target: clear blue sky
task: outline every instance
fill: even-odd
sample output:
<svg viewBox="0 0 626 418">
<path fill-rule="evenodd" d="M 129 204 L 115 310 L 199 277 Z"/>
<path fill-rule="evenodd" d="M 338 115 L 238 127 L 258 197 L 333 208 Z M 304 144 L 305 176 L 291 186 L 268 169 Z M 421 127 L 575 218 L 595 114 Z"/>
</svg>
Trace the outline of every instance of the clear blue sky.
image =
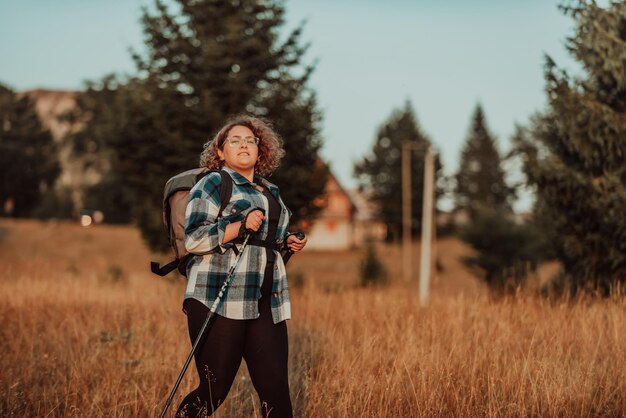
<svg viewBox="0 0 626 418">
<path fill-rule="evenodd" d="M 501 151 L 507 151 L 515 123 L 526 123 L 530 114 L 545 107 L 543 56 L 548 53 L 564 68 L 575 71 L 578 67 L 565 51 L 564 42 L 572 33 L 573 23 L 557 9 L 557 0 L 412 0 L 343 0 L 287 0 L 285 33 L 306 19 L 303 41 L 312 43 L 305 60 L 320 60 L 310 86 L 317 91 L 320 106 L 324 116 L 323 131 L 324 145 L 322 154 L 345 187 L 355 187 L 351 166 L 368 152 L 373 143 L 377 129 L 395 108 L 402 107 L 407 99 L 412 102 L 422 129 L 440 150 L 446 175 L 457 171 L 460 149 L 465 138 L 471 114 L 477 102 L 482 102 L 491 131 L 496 135 Z M 141 51 L 140 5 L 151 5 L 151 0 L 0 0 L 0 81 L 15 89 L 50 88 L 80 89 L 85 79 L 95 80 L 108 73 L 133 73 L 134 69 L 128 50 L 130 46 Z M 527 197 L 517 207 L 527 208 Z"/>
</svg>

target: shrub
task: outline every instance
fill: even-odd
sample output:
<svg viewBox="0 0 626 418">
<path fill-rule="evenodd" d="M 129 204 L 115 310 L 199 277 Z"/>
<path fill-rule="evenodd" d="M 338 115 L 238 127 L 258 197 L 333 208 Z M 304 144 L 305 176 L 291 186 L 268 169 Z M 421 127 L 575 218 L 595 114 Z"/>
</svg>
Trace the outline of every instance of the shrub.
<svg viewBox="0 0 626 418">
<path fill-rule="evenodd" d="M 387 282 L 387 270 L 378 257 L 374 243 L 370 241 L 366 245 L 366 251 L 360 268 L 361 282 L 363 286 L 383 284 Z"/>
</svg>

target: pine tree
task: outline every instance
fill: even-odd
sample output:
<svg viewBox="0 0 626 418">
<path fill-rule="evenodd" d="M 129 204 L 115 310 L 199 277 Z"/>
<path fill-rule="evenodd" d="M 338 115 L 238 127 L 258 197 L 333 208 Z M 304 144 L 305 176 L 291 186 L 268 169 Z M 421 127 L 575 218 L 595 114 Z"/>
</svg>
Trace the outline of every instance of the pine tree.
<svg viewBox="0 0 626 418">
<path fill-rule="evenodd" d="M 530 129 L 520 129 L 517 136 L 517 147 L 525 159 L 524 168 L 530 183 L 537 189 L 537 208 L 545 218 L 550 220 L 555 230 L 554 249 L 563 267 L 563 277 L 572 289 L 590 288 L 608 294 L 613 284 L 626 282 L 626 3 L 613 1 L 607 8 L 598 7 L 594 2 L 578 1 L 569 6 L 563 6 L 562 10 L 576 20 L 576 33 L 568 41 L 568 49 L 582 63 L 585 73 L 583 79 L 576 79 L 559 70 L 551 59 L 547 57 L 546 74 L 549 108 L 547 112 L 536 117 Z"/>
<path fill-rule="evenodd" d="M 456 183 L 455 196 L 457 208 L 466 210 L 472 215 L 479 207 L 485 207 L 510 211 L 511 207 L 511 200 L 514 196 L 513 189 L 508 186 L 505 181 L 501 158 L 494 137 L 489 131 L 484 113 L 481 105 L 477 105 L 474 112 L 466 141 L 461 153 L 459 170 L 456 176 Z"/>
<path fill-rule="evenodd" d="M 501 158 L 494 136 L 489 130 L 484 112 L 481 106 L 477 105 L 473 114 L 466 142 L 461 153 L 460 167 L 456 177 L 455 195 L 457 208 L 468 211 L 470 222 L 459 229 L 461 239 L 471 246 L 475 254 L 464 259 L 465 263 L 472 267 L 478 267 L 477 273 L 495 294 L 514 292 L 525 284 L 528 274 L 536 270 L 538 263 L 546 258 L 549 253 L 546 240 L 541 237 L 537 223 L 532 220 L 521 222 L 515 218 L 511 205 L 516 191 L 506 183 Z"/>
<path fill-rule="evenodd" d="M 234 114 L 247 113 L 269 119 L 284 139 L 286 154 L 281 167 L 270 180 L 281 186 L 283 198 L 294 213 L 296 221 L 313 217 L 319 209 L 314 203 L 315 197 L 322 193 L 326 177 L 324 166 L 316 163 L 321 142 L 319 131 L 320 116 L 314 93 L 306 86 L 314 67 L 300 64 L 307 48 L 300 45 L 302 27 L 297 28 L 281 43 L 278 37 L 283 21 L 284 10 L 281 2 L 254 0 L 176 0 L 173 13 L 162 1 L 156 0 L 154 11 L 144 8 L 142 20 L 147 50 L 145 55 L 133 54 L 139 73 L 127 80 L 107 79 L 90 91 L 90 98 L 73 118 L 86 121 L 87 125 L 77 142 L 95 141 L 111 152 L 109 159 L 114 178 L 122 179 L 132 196 L 133 216 L 149 244 L 154 248 L 164 245 L 160 209 L 163 183 L 172 175 L 198 165 L 202 145 Z"/>
<path fill-rule="evenodd" d="M 420 148 L 411 152 L 412 219 L 413 233 L 420 232 L 423 195 L 424 163 L 425 149 L 431 142 L 420 129 L 411 104 L 406 102 L 404 109 L 395 110 L 384 124 L 378 130 L 371 154 L 355 165 L 354 172 L 362 188 L 368 191 L 372 201 L 378 208 L 381 217 L 388 227 L 388 240 L 399 240 L 401 236 L 402 224 L 402 180 L 401 163 L 402 143 L 408 141 Z M 435 166 L 435 180 L 441 169 L 441 162 L 436 157 Z"/>
<path fill-rule="evenodd" d="M 52 186 L 60 172 L 56 148 L 51 135 L 42 125 L 35 111 L 34 103 L 27 96 L 19 97 L 7 87 L 0 84 L 0 215 L 18 217 L 29 216 L 39 203 L 44 192 Z"/>
</svg>

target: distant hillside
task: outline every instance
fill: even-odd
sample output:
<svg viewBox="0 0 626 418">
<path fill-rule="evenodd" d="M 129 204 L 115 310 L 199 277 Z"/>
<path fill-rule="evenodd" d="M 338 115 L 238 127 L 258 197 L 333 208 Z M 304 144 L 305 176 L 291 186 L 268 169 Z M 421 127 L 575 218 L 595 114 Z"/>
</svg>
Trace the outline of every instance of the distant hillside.
<svg viewBox="0 0 626 418">
<path fill-rule="evenodd" d="M 59 156 L 62 170 L 56 185 L 57 189 L 64 188 L 70 189 L 75 207 L 81 208 L 82 194 L 85 187 L 96 183 L 101 179 L 101 174 L 93 170 L 85 169 L 83 161 L 71 155 L 72 142 L 67 140 L 67 136 L 72 130 L 78 128 L 63 119 L 64 114 L 76 106 L 76 98 L 82 92 L 78 91 L 43 89 L 35 89 L 17 93 L 21 96 L 29 96 L 35 103 L 35 107 L 44 127 L 48 128 L 59 147 Z"/>
</svg>

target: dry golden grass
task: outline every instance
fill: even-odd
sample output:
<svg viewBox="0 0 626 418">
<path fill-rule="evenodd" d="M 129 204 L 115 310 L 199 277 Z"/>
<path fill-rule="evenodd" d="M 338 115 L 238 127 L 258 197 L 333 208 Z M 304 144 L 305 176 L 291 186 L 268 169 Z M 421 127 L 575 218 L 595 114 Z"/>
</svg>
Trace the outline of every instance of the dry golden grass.
<svg viewBox="0 0 626 418">
<path fill-rule="evenodd" d="M 415 289 L 399 282 L 398 249 L 386 247 L 380 251 L 393 256 L 387 262 L 392 282 L 385 288 L 358 288 L 359 251 L 339 253 L 301 253 L 290 262 L 291 275 L 304 277 L 304 284 L 291 292 L 295 318 L 289 322 L 291 387 L 296 416 L 315 417 L 520 416 L 623 416 L 626 409 L 626 302 L 623 297 L 609 300 L 545 301 L 526 293 L 506 300 L 491 300 L 480 284 L 465 271 L 456 258 L 468 250 L 455 240 L 442 240 L 437 248 L 443 269 L 435 280 L 429 307 L 418 307 Z M 190 348 L 181 306 L 184 281 L 155 278 L 148 273 L 149 254 L 141 244 L 137 231 L 127 227 L 82 228 L 71 224 L 0 220 L 0 392 L 0 417 L 142 417 L 157 416 Z M 244 366 L 217 417 L 255 417 L 257 400 Z M 175 405 L 195 383 L 195 370 L 189 370 L 174 401 Z"/>
</svg>

